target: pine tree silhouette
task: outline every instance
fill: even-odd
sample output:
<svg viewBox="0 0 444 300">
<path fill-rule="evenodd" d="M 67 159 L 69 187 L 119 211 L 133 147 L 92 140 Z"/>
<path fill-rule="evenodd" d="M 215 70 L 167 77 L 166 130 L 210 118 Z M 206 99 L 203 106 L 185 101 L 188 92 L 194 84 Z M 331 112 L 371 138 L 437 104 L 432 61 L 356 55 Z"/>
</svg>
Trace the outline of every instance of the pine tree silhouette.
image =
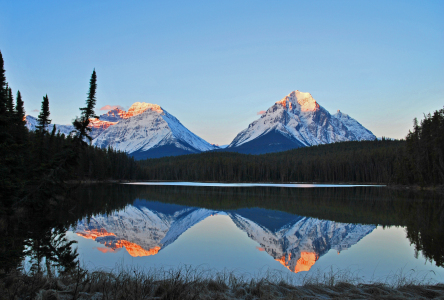
<svg viewBox="0 0 444 300">
<path fill-rule="evenodd" d="M 36 126 L 37 130 L 41 133 L 43 133 L 47 131 L 47 127 L 51 122 L 51 120 L 49 118 L 50 113 L 49 110 L 49 100 L 47 95 L 43 97 L 43 99 L 41 109 L 41 111 L 38 117 L 38 125 Z"/>
<path fill-rule="evenodd" d="M 76 138 L 82 142 L 85 137 L 90 141 L 93 139 L 89 135 L 89 133 L 92 129 L 88 126 L 90 122 L 90 118 L 97 118 L 94 112 L 94 108 L 96 103 L 96 97 L 95 97 L 97 86 L 97 76 L 94 68 L 90 81 L 90 86 L 86 103 L 86 107 L 80 108 L 81 112 L 81 116 L 76 118 L 73 123 L 74 126 L 78 132 Z"/>
</svg>

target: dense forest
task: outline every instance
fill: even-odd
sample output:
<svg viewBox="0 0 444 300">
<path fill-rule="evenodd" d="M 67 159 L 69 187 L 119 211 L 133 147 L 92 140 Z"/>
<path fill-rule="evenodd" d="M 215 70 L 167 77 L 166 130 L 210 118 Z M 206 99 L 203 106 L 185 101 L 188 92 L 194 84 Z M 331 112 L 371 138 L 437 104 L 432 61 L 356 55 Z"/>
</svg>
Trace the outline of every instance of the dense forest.
<svg viewBox="0 0 444 300">
<path fill-rule="evenodd" d="M 415 118 L 413 131 L 409 132 L 405 140 L 392 140 L 386 139 L 371 141 L 355 141 L 330 144 L 294 149 L 289 151 L 259 155 L 249 155 L 230 152 L 209 152 L 183 156 L 144 160 L 139 162 L 146 172 L 146 179 L 154 180 L 212 181 L 249 182 L 329 182 L 403 184 L 407 185 L 418 184 L 422 186 L 429 185 L 440 185 L 444 183 L 444 108 L 426 116 L 419 125 Z"/>
<path fill-rule="evenodd" d="M 230 152 L 210 152 L 184 156 L 145 160 L 139 163 L 147 170 L 148 179 L 157 180 L 215 181 L 250 182 L 353 182 L 380 183 L 389 183 L 397 181 L 403 175 L 397 173 L 396 165 L 400 163 L 399 156 L 405 146 L 405 141 L 393 141 L 384 139 L 379 141 L 346 142 L 295 149 L 283 152 L 258 155 L 249 155 Z"/>
<path fill-rule="evenodd" d="M 94 117 L 95 96 L 97 85 L 97 76 L 94 69 L 91 79 L 85 107 L 80 108 L 80 116 L 75 119 L 73 123 L 76 130 L 68 136 L 56 132 L 56 125 L 51 133 L 46 130 L 51 122 L 50 118 L 49 99 L 47 95 L 43 97 L 41 111 L 38 117 L 38 126 L 35 132 L 28 131 L 25 125 L 24 101 L 19 90 L 15 99 L 11 88 L 6 81 L 3 58 L 0 52 L 0 195 L 1 201 L 0 212 L 2 212 L 13 204 L 23 201 L 31 201 L 33 197 L 50 196 L 52 190 L 49 186 L 58 185 L 66 181 L 76 179 L 135 179 L 143 177 L 141 171 L 133 158 L 128 157 L 125 153 L 108 149 L 101 149 L 88 145 L 90 129 L 89 119 Z"/>
<path fill-rule="evenodd" d="M 94 70 L 91 77 L 85 107 L 80 108 L 80 116 L 73 121 L 75 130 L 69 135 L 58 134 L 55 125 L 51 133 L 47 131 L 50 121 L 49 97 L 44 95 L 36 132 L 29 132 L 25 125 L 24 101 L 19 90 L 14 100 L 14 95 L 6 80 L 3 57 L 0 51 L 0 233 L 2 237 L 0 248 L 0 278 L 7 270 L 17 267 L 25 254 L 34 262 L 32 272 L 40 273 L 42 269 L 41 263 L 45 261 L 48 272 L 55 266 L 61 271 L 68 271 L 76 266 L 75 260 L 77 255 L 71 246 L 75 242 L 65 239 L 66 226 L 60 225 L 54 226 L 53 217 L 57 207 L 62 203 L 70 201 L 69 194 L 77 186 L 73 182 L 85 179 L 135 179 L 143 177 L 142 169 L 125 153 L 108 149 L 101 149 L 90 146 L 90 118 L 94 117 L 94 108 L 96 101 L 97 76 Z M 24 231 L 24 235 L 17 234 Z"/>
</svg>

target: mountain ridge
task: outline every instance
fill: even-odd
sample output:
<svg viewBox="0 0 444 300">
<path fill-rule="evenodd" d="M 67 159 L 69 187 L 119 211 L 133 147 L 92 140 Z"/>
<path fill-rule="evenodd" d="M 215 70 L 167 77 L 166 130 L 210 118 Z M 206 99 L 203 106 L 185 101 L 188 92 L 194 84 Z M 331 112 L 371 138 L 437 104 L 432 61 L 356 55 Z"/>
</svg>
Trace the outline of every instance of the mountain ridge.
<svg viewBox="0 0 444 300">
<path fill-rule="evenodd" d="M 135 102 L 127 111 L 117 108 L 110 110 L 98 118 L 90 120 L 92 145 L 102 148 L 110 147 L 125 152 L 136 159 L 158 158 L 166 156 L 175 156 L 216 150 L 252 154 L 260 154 L 284 151 L 297 148 L 330 143 L 348 141 L 375 140 L 375 136 L 359 122 L 348 115 L 339 111 L 335 114 L 331 114 L 317 102 L 310 93 L 306 93 L 296 90 L 273 104 L 261 117 L 239 133 L 228 146 L 222 148 L 207 142 L 190 131 L 175 117 L 158 105 L 144 102 Z M 68 135 L 75 129 L 72 125 L 57 125 L 57 132 Z M 36 130 L 37 119 L 28 115 L 25 120 L 29 130 Z M 47 129 L 51 131 L 54 125 L 50 124 Z"/>
<path fill-rule="evenodd" d="M 316 101 L 310 93 L 304 93 L 297 90 L 292 92 L 273 105 L 257 120 L 249 124 L 247 128 L 241 131 L 233 140 L 225 150 L 253 154 L 265 153 L 282 151 L 301 147 L 345 141 L 375 140 L 376 136 L 349 115 L 339 112 L 333 115 L 320 105 Z M 259 144 L 261 147 L 259 151 L 256 149 Z"/>
</svg>

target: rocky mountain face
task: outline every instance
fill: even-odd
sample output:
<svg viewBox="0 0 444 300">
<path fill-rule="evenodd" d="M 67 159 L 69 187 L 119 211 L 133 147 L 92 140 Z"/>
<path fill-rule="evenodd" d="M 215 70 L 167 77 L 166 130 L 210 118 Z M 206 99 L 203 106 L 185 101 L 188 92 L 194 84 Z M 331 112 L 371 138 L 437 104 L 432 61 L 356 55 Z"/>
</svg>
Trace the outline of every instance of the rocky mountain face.
<svg viewBox="0 0 444 300">
<path fill-rule="evenodd" d="M 260 118 L 249 125 L 248 128 L 240 132 L 226 149 L 228 151 L 256 154 L 283 151 L 295 148 L 338 142 L 347 141 L 373 140 L 377 138 L 373 134 L 354 119 L 339 111 L 333 115 L 317 103 L 309 93 L 294 91 L 276 103 L 265 112 Z"/>
<path fill-rule="evenodd" d="M 109 127 L 93 140 L 93 145 L 103 148 L 109 147 L 126 152 L 137 159 L 154 158 L 166 156 L 171 156 L 202 152 L 217 149 L 218 147 L 210 144 L 193 133 L 183 126 L 179 120 L 157 105 L 137 102 L 131 106 L 127 113 L 120 111 L 112 113 L 112 116 L 105 116 L 106 120 L 121 118 L 119 122 Z"/>
<path fill-rule="evenodd" d="M 68 125 L 50 124 L 47 129 L 47 131 L 52 132 L 53 129 L 55 125 L 56 127 L 56 133 L 65 134 L 66 136 L 70 134 L 74 129 L 73 125 Z M 25 117 L 26 125 L 29 131 L 34 131 L 38 128 L 36 126 L 38 125 L 37 118 L 34 117 L 30 115 L 26 115 Z"/>
<path fill-rule="evenodd" d="M 238 214 L 229 214 L 233 222 L 251 238 L 260 244 L 259 250 L 265 251 L 269 254 L 276 260 L 288 268 L 292 272 L 308 271 L 322 255 L 323 255 L 333 248 L 339 252 L 348 249 L 374 230 L 377 227 L 373 225 L 361 225 L 341 223 L 330 221 L 304 217 L 294 222 L 285 225 L 277 230 L 274 231 L 260 224 L 254 222 Z"/>
<path fill-rule="evenodd" d="M 93 138 L 92 145 L 103 148 L 112 147 L 113 149 L 123 151 L 138 159 L 155 158 L 167 156 L 172 156 L 188 154 L 218 149 L 218 147 L 207 142 L 193 133 L 183 126 L 179 120 L 164 110 L 159 105 L 153 104 L 136 102 L 129 108 L 128 112 L 117 108 L 109 111 L 98 118 L 90 120 L 90 128 L 93 128 L 89 135 Z M 75 129 L 72 125 L 55 125 L 58 132 L 68 135 Z M 36 130 L 37 119 L 27 114 L 26 119 L 26 125 L 29 130 Z M 48 131 L 52 131 L 54 124 L 48 126 Z"/>
<path fill-rule="evenodd" d="M 377 138 L 356 120 L 339 111 L 333 115 L 317 103 L 309 93 L 294 91 L 272 106 L 257 120 L 252 123 L 237 135 L 228 147 L 220 147 L 210 144 L 184 127 L 179 120 L 157 105 L 153 104 L 137 102 L 132 105 L 127 112 L 117 108 L 109 111 L 98 118 L 90 120 L 92 144 L 102 148 L 110 147 L 127 153 L 137 159 L 155 158 L 188 154 L 214 150 L 238 152 L 242 153 L 257 154 L 282 151 L 301 147 L 345 141 L 373 140 Z M 74 129 L 72 125 L 57 125 L 57 131 L 66 135 Z M 35 130 L 36 118 L 26 115 L 28 130 Z M 54 125 L 50 125 L 47 130 L 51 131 Z"/>
<path fill-rule="evenodd" d="M 74 230 L 78 236 L 95 240 L 111 250 L 115 250 L 119 248 L 125 247 L 131 256 L 144 256 L 156 254 L 158 251 L 172 243 L 184 232 L 194 225 L 216 212 L 206 209 L 186 208 L 170 213 L 161 212 L 141 206 L 137 207 L 129 205 L 124 210 L 108 215 L 98 215 L 91 217 L 89 221 L 86 219 L 79 221 Z"/>
<path fill-rule="evenodd" d="M 73 230 L 81 237 L 93 239 L 105 246 L 101 251 L 105 252 L 114 251 L 120 248 L 125 247 L 131 256 L 146 256 L 155 254 L 174 242 L 180 235 L 196 224 L 213 215 L 218 214 L 228 215 L 239 229 L 247 233 L 248 237 L 259 243 L 258 250 L 265 251 L 277 261 L 285 266 L 292 272 L 308 271 L 322 255 L 333 249 L 339 252 L 348 249 L 374 230 L 376 226 L 368 225 L 347 224 L 293 215 L 289 217 L 280 212 L 266 210 L 266 217 L 257 217 L 257 211 L 250 211 L 246 209 L 224 212 L 200 208 L 184 207 L 169 209 L 173 205 L 163 204 L 163 210 L 156 206 L 151 202 L 146 202 L 142 205 L 137 206 L 129 205 L 123 210 L 107 215 L 99 215 L 91 217 L 89 222 L 85 219 L 78 222 L 77 226 Z M 252 212 L 255 217 L 255 222 L 248 218 Z M 276 220 L 280 220 L 284 223 L 277 225 Z"/>
</svg>

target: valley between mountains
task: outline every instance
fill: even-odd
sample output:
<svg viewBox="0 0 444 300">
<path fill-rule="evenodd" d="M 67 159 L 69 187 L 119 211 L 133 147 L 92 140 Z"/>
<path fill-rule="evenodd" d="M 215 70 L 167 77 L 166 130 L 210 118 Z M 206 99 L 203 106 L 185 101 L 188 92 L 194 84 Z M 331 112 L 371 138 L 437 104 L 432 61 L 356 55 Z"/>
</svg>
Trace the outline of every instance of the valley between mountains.
<svg viewBox="0 0 444 300">
<path fill-rule="evenodd" d="M 316 101 L 310 93 L 305 93 L 295 90 L 275 103 L 257 120 L 253 122 L 245 129 L 238 133 L 231 143 L 224 148 L 209 143 L 190 131 L 174 116 L 158 105 L 146 103 L 136 102 L 126 111 L 116 108 L 90 121 L 92 145 L 102 148 L 110 147 L 127 153 L 138 160 L 142 159 L 181 155 L 211 151 L 225 151 L 249 154 L 260 154 L 276 152 L 316 145 L 348 141 L 376 140 L 375 135 L 356 120 L 346 114 L 339 111 L 332 115 Z M 47 131 L 51 131 L 56 126 L 56 131 L 62 134 L 69 135 L 74 129 L 72 125 L 57 125 L 50 124 Z M 29 130 L 36 130 L 37 120 L 34 116 L 26 115 L 26 125 Z"/>
</svg>

